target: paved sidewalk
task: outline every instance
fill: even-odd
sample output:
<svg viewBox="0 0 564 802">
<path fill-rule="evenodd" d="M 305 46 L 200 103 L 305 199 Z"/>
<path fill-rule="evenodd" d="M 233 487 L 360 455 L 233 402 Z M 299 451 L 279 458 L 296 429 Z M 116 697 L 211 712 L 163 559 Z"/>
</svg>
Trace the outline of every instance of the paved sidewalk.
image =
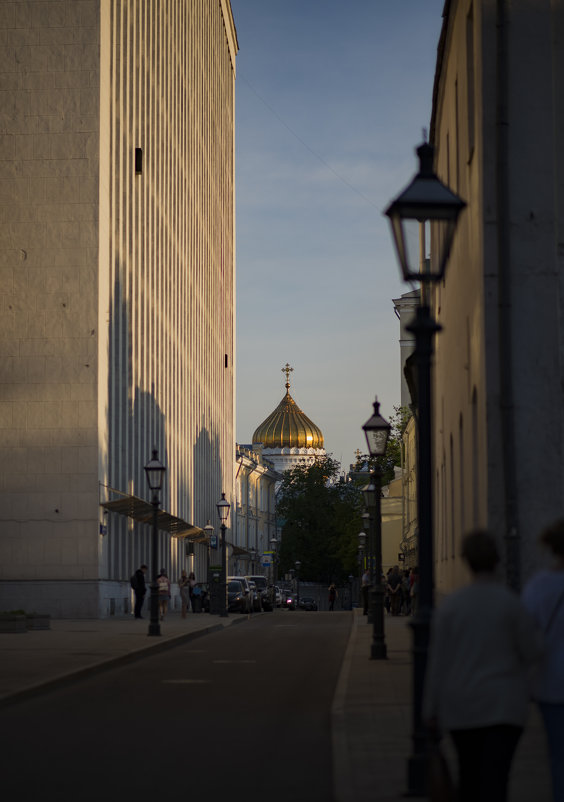
<svg viewBox="0 0 564 802">
<path fill-rule="evenodd" d="M 161 625 L 161 637 L 148 637 L 149 618 L 135 619 L 131 616 L 101 620 L 51 620 L 51 630 L 30 631 L 20 634 L 0 634 L 0 706 L 43 692 L 48 689 L 112 667 L 139 659 L 150 653 L 158 652 L 189 640 L 246 620 L 246 616 L 230 616 L 226 618 L 207 614 L 190 614 L 183 620 L 178 613 L 171 613 Z"/>
<path fill-rule="evenodd" d="M 335 802 L 398 802 L 405 797 L 407 789 L 407 759 L 411 750 L 411 696 L 412 690 L 411 631 L 408 618 L 386 616 L 385 623 L 388 660 L 370 660 L 372 629 L 359 609 L 355 610 L 351 635 L 342 668 L 333 705 L 333 733 Z M 542 725 L 535 707 L 531 705 L 529 723 L 519 745 L 512 769 L 509 802 L 552 802 L 549 772 Z M 454 776 L 456 764 L 450 742 L 445 738 L 443 745 Z"/>
</svg>

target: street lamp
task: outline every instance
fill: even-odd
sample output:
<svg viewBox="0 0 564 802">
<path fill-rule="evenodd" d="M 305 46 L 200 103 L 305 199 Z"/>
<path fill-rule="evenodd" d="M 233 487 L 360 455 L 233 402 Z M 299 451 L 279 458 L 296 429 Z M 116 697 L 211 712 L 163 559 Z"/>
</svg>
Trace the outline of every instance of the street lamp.
<svg viewBox="0 0 564 802">
<path fill-rule="evenodd" d="M 158 518 L 160 493 L 166 469 L 164 465 L 159 461 L 157 449 L 152 449 L 152 459 L 144 467 L 149 487 L 152 492 L 153 519 L 152 538 L 152 553 L 151 562 L 152 574 L 150 612 L 149 636 L 161 636 L 158 610 L 158 585 L 157 581 L 158 571 Z"/>
<path fill-rule="evenodd" d="M 300 575 L 301 561 L 297 560 L 299 561 L 295 561 L 296 574 L 297 578 L 297 606 L 299 609 L 300 597 Z"/>
<path fill-rule="evenodd" d="M 220 609 L 220 617 L 228 617 L 227 604 L 227 586 L 226 563 L 226 541 L 225 543 L 226 521 L 229 514 L 230 506 L 229 502 L 225 499 L 225 493 L 222 491 L 222 498 L 218 501 L 216 505 L 221 524 L 221 578 L 221 591 L 222 595 Z"/>
<path fill-rule="evenodd" d="M 276 593 L 275 588 L 277 581 L 277 573 L 278 551 L 277 553 L 278 545 L 278 540 L 274 535 L 270 541 L 271 548 L 272 554 L 272 602 L 273 608 L 276 607 Z"/>
<path fill-rule="evenodd" d="M 389 217 L 402 274 L 406 281 L 419 281 L 425 291 L 414 321 L 406 328 L 415 334 L 416 345 L 414 354 L 417 370 L 418 463 L 417 468 L 419 593 L 417 614 L 412 621 L 413 635 L 413 752 L 408 761 L 408 794 L 421 796 L 425 790 L 425 763 L 427 734 L 423 725 L 421 713 L 424 681 L 427 661 L 433 596 L 432 462 L 431 389 L 431 364 L 434 334 L 442 329 L 432 317 L 427 295 L 429 287 L 444 277 L 459 214 L 466 204 L 437 178 L 433 170 L 434 147 L 424 142 L 416 151 L 420 161 L 420 170 L 411 183 L 390 205 L 385 213 Z M 426 259 L 426 230 L 430 226 L 432 259 Z"/>
<path fill-rule="evenodd" d="M 373 630 L 373 638 L 371 646 L 371 659 L 385 659 L 387 655 L 384 628 L 384 589 L 382 585 L 382 537 L 381 514 L 381 468 L 376 458 L 385 456 L 391 427 L 389 423 L 379 414 L 379 400 L 375 399 L 373 406 L 373 414 L 363 426 L 370 455 L 373 459 L 373 464 L 370 483 L 364 489 L 365 505 L 370 516 L 371 538 L 374 545 L 374 573 L 372 587 L 370 594 Z"/>
</svg>

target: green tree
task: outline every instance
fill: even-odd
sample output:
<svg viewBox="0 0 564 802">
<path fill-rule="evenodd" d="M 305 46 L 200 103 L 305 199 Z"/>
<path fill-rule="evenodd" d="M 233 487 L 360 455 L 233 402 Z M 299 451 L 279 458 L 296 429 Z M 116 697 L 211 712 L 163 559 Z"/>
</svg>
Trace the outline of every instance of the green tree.
<svg viewBox="0 0 564 802">
<path fill-rule="evenodd" d="M 277 516 L 283 523 L 280 556 L 280 571 L 285 573 L 294 568 L 296 560 L 301 561 L 300 576 L 303 580 L 326 582 L 344 582 L 350 574 L 357 575 L 358 532 L 362 529 L 362 497 L 359 487 L 352 483 L 339 481 L 340 463 L 328 456 L 318 459 L 312 466 L 298 466 L 285 472 L 277 503 Z"/>
</svg>

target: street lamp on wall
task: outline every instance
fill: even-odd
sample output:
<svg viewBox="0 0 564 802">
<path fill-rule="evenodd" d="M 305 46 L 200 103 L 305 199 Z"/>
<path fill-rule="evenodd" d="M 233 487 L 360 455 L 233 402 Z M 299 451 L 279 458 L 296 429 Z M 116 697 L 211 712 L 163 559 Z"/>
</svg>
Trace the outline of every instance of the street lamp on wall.
<svg viewBox="0 0 564 802">
<path fill-rule="evenodd" d="M 160 495 L 166 469 L 164 465 L 159 461 L 157 449 L 152 449 L 152 459 L 144 467 L 148 484 L 152 494 L 153 518 L 151 560 L 152 581 L 151 583 L 150 620 L 148 636 L 161 636 L 158 610 L 158 585 L 157 581 L 158 571 L 158 518 Z"/>
<path fill-rule="evenodd" d="M 221 594 L 220 617 L 228 617 L 227 604 L 227 582 L 226 559 L 226 543 L 225 539 L 226 525 L 226 521 L 228 517 L 230 509 L 230 504 L 225 498 L 225 493 L 222 491 L 222 498 L 216 504 L 218 515 L 221 522 L 221 577 L 220 581 L 221 585 Z"/>
<path fill-rule="evenodd" d="M 415 320 L 406 328 L 415 334 L 415 347 L 414 358 L 417 368 L 417 488 L 419 589 L 417 613 L 412 622 L 413 636 L 413 712 L 412 753 L 408 762 L 408 795 L 424 795 L 427 737 L 421 714 L 423 691 L 427 659 L 433 598 L 432 454 L 431 391 L 431 364 L 434 334 L 442 329 L 432 317 L 427 290 L 433 284 L 443 280 L 459 215 L 467 204 L 438 179 L 433 169 L 434 147 L 424 142 L 416 151 L 420 161 L 419 172 L 408 186 L 390 205 L 384 213 L 389 217 L 402 275 L 407 282 L 419 281 L 425 291 L 422 296 L 422 304 L 417 308 Z M 431 259 L 426 258 L 426 231 L 430 228 Z"/>
</svg>

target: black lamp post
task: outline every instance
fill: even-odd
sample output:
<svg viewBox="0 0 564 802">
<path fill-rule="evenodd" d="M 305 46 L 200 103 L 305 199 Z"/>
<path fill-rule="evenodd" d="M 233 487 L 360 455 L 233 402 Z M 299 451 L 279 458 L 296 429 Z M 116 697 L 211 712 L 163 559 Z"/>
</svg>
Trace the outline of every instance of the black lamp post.
<svg viewBox="0 0 564 802">
<path fill-rule="evenodd" d="M 298 561 L 295 561 L 296 574 L 297 580 L 297 606 L 299 609 L 300 597 L 300 573 L 301 563 L 298 559 Z"/>
<path fill-rule="evenodd" d="M 222 491 L 222 499 L 216 504 L 218 513 L 221 523 L 221 577 L 220 581 L 221 587 L 221 592 L 220 617 L 228 617 L 227 604 L 227 585 L 226 562 L 226 542 L 225 538 L 226 526 L 226 521 L 228 517 L 230 509 L 230 504 L 225 498 L 225 493 Z"/>
<path fill-rule="evenodd" d="M 160 494 L 166 468 L 159 460 L 157 449 L 152 449 L 152 459 L 144 467 L 149 487 L 152 492 L 153 520 L 151 561 L 152 577 L 151 588 L 149 636 L 161 636 L 158 610 L 158 586 L 157 582 L 158 570 L 158 518 Z"/>
<path fill-rule="evenodd" d="M 432 454 L 431 393 L 431 361 L 433 350 L 433 337 L 441 328 L 431 315 L 428 295 L 429 285 L 443 280 L 459 214 L 467 204 L 438 179 L 433 169 L 434 147 L 424 142 L 416 151 L 420 161 L 419 172 L 408 186 L 390 205 L 385 213 L 390 219 L 393 237 L 403 276 L 406 281 L 419 281 L 422 286 L 422 303 L 417 310 L 415 320 L 407 328 L 415 334 L 416 344 L 414 356 L 417 367 L 418 462 L 417 467 L 419 590 L 417 614 L 412 621 L 413 635 L 413 715 L 412 752 L 408 764 L 408 794 L 422 796 L 425 792 L 425 759 L 427 735 L 421 717 L 422 698 L 427 660 L 433 596 Z M 426 243 L 428 228 L 431 240 L 431 259 L 426 259 Z"/>
<path fill-rule="evenodd" d="M 374 549 L 374 572 L 372 588 L 370 593 L 371 601 L 373 632 L 373 638 L 371 646 L 371 659 L 385 659 L 387 655 L 384 628 L 384 590 L 381 579 L 382 575 L 382 538 L 381 515 L 381 470 L 377 461 L 373 459 L 373 465 L 370 484 L 364 488 L 365 504 L 370 516 L 370 524 Z M 370 456 L 374 458 L 385 456 L 391 425 L 379 414 L 379 404 L 376 398 L 373 407 L 373 415 L 363 426 L 369 450 Z"/>
<path fill-rule="evenodd" d="M 273 610 L 276 606 L 276 594 L 275 587 L 277 582 L 277 578 L 278 544 L 278 539 L 273 536 L 270 541 L 271 548 L 272 554 L 272 602 Z"/>
</svg>

